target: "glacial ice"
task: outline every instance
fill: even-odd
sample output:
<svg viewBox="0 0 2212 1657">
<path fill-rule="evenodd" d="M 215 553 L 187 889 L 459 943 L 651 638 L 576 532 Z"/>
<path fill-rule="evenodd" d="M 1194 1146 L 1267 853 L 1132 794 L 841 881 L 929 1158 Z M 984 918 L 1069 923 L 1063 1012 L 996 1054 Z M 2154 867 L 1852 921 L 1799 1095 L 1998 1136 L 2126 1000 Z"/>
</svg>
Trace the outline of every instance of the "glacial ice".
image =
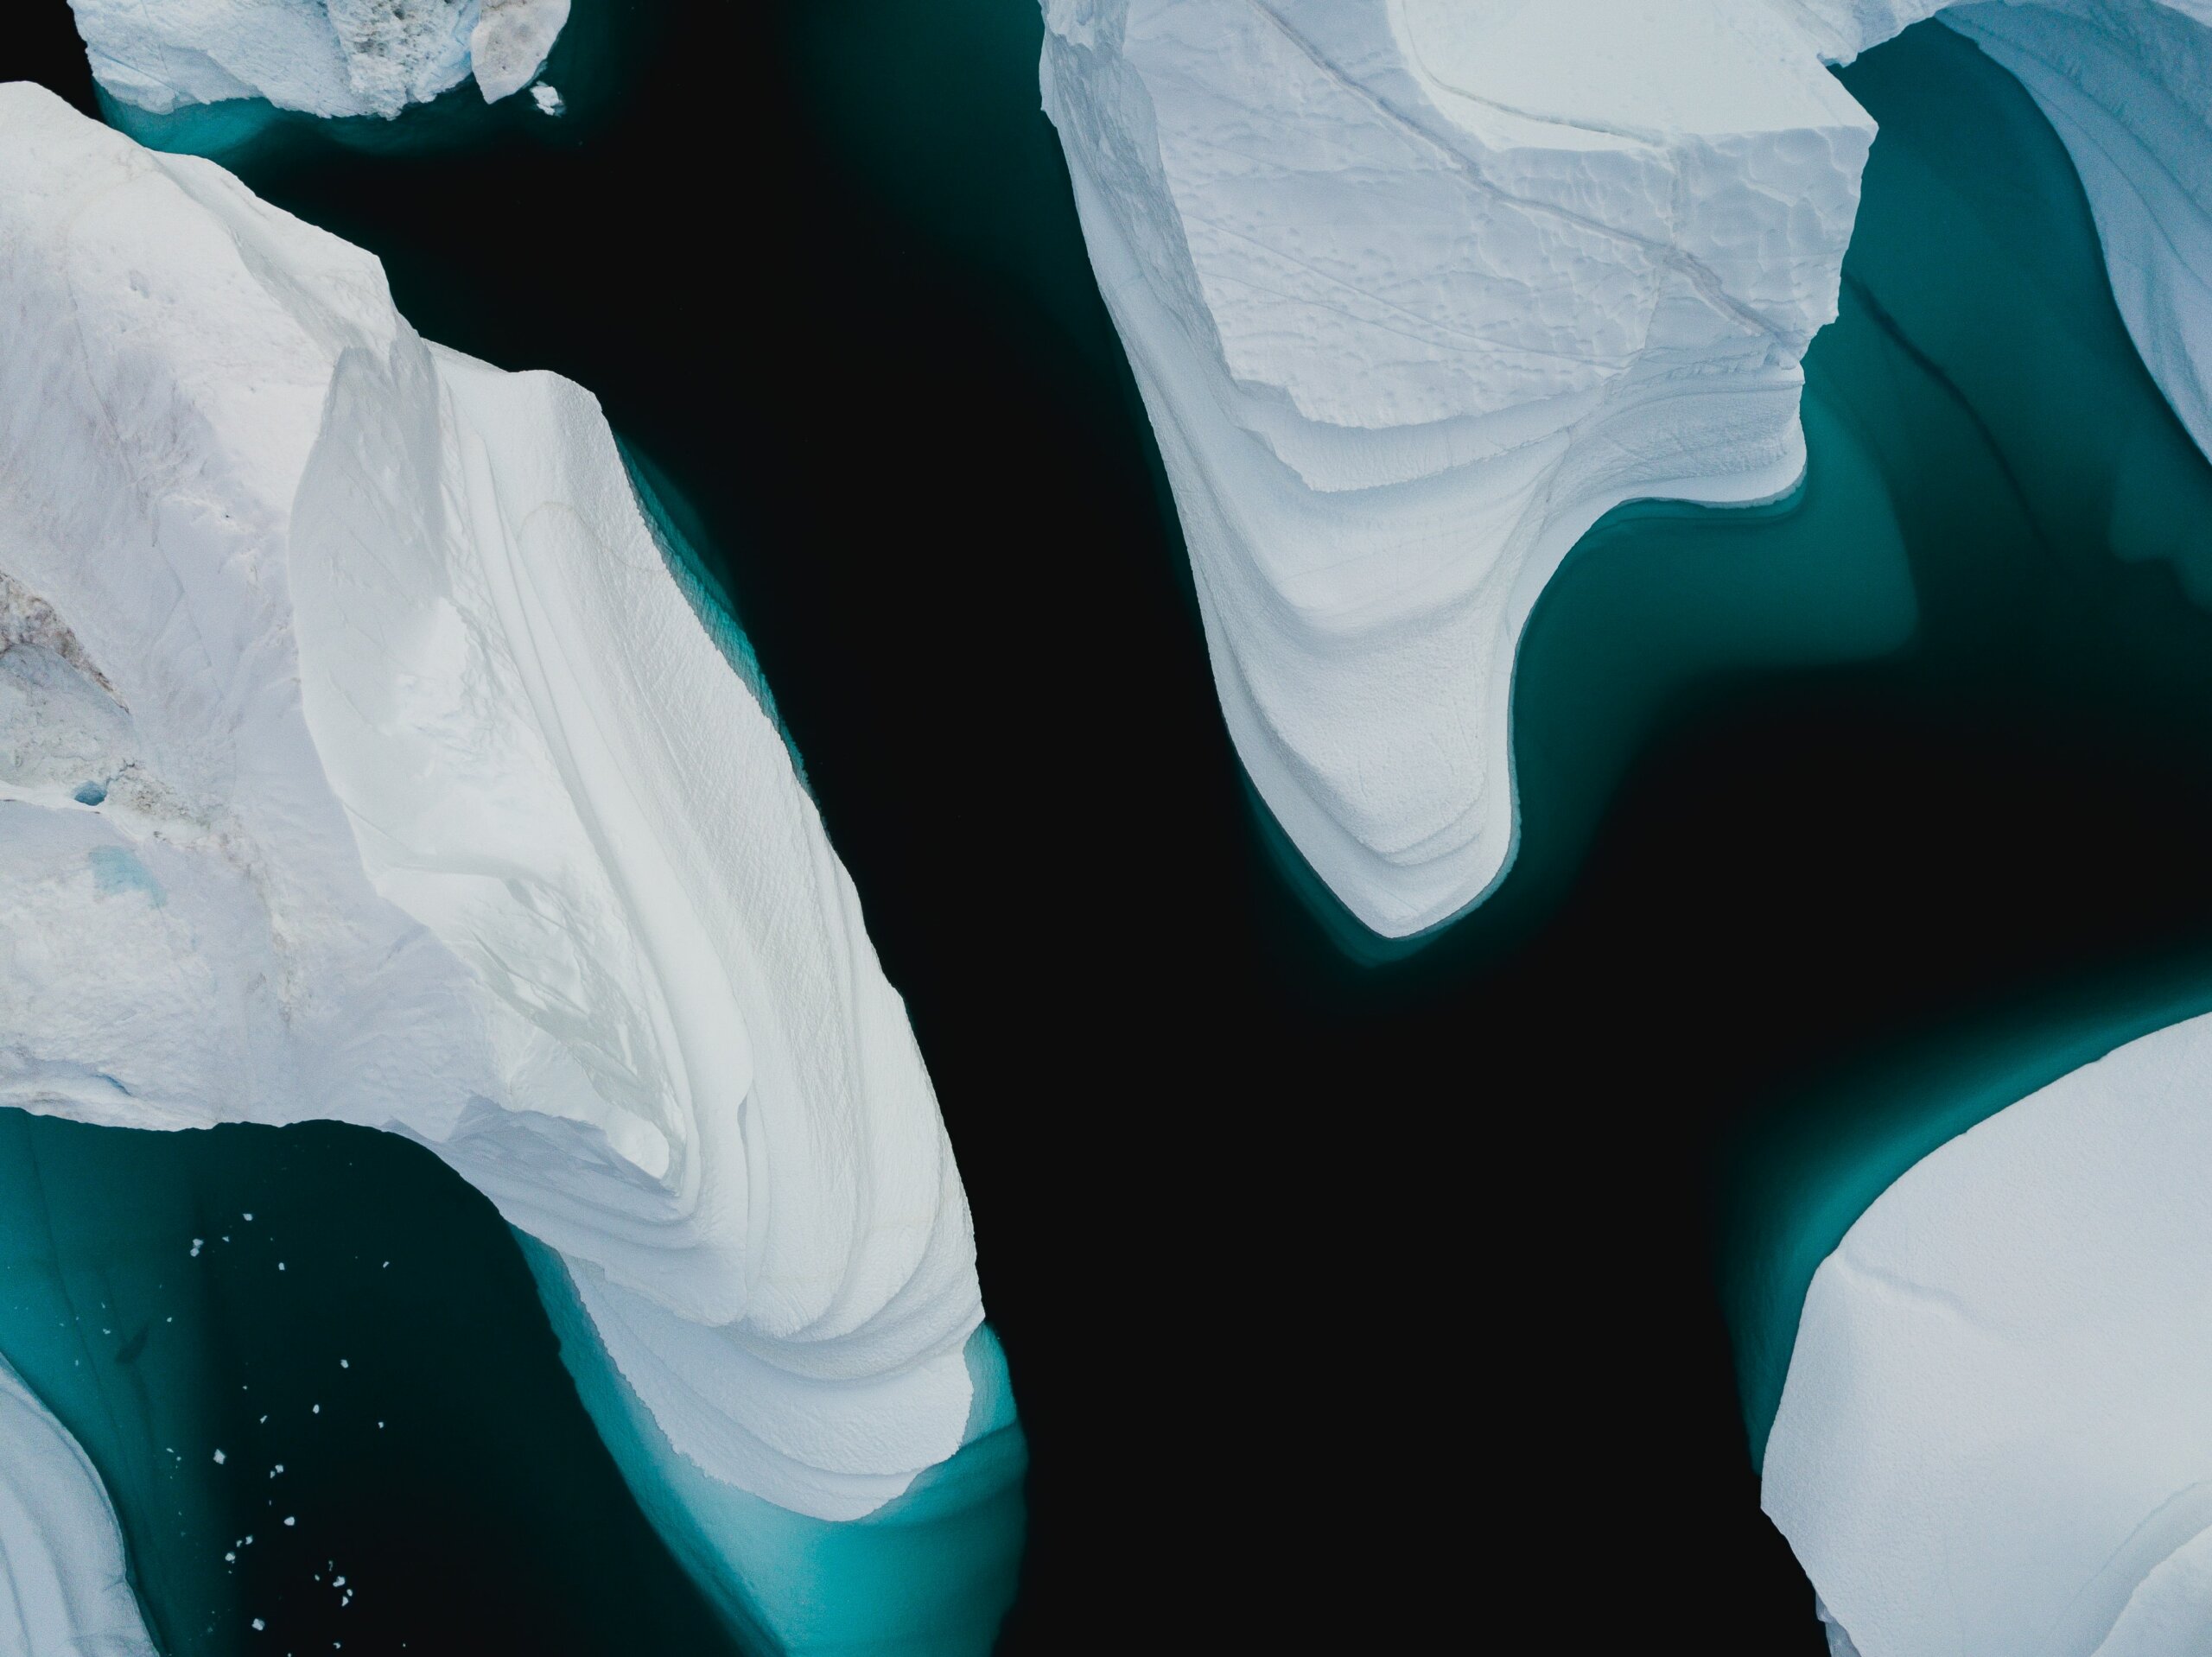
<svg viewBox="0 0 2212 1657">
<path fill-rule="evenodd" d="M 210 162 L 149 153 L 28 84 L 0 92 L 0 1102 L 95 1122 L 167 1128 L 324 1117 L 410 1133 L 562 1256 L 599 1341 L 669 1440 L 709 1475 L 802 1514 L 841 1520 L 874 1511 L 961 1445 L 973 1388 L 963 1350 L 982 1317 L 968 1209 L 904 1006 L 881 975 L 856 900 L 776 729 L 693 613 L 655 543 L 597 404 L 555 375 L 504 372 L 421 340 L 396 312 L 374 258 L 259 201 Z"/>
<path fill-rule="evenodd" d="M 2204 1304 L 2212 1273 L 2212 1212 L 2204 1203 L 2204 1170 L 2212 1165 L 2212 1018 L 2197 1018 L 2133 1041 L 1985 1121 L 1913 1165 L 1865 1212 L 1813 1278 L 1764 1466 L 1764 1503 L 1812 1577 L 1826 1616 L 1863 1657 L 2194 1657 L 2212 1622 L 2212 1343 Z"/>
<path fill-rule="evenodd" d="M 96 79 L 113 96 L 149 111 L 166 114 L 182 105 L 258 97 L 277 106 L 325 117 L 395 116 L 410 104 L 429 101 L 474 73 L 486 101 L 498 101 L 532 81 L 569 16 L 571 0 L 70 0 Z"/>
<path fill-rule="evenodd" d="M 1515 651 L 1535 598 L 1574 542 L 1606 509 L 1636 496 L 1745 503 L 1788 491 L 1802 470 L 1800 358 L 1834 306 L 1872 123 L 1825 70 L 1942 8 L 1936 0 L 1740 0 L 1679 9 L 1611 0 L 1044 0 L 1043 103 L 1060 133 L 1092 262 L 1151 418 L 1181 516 L 1224 716 L 1258 791 L 1318 873 L 1368 927 L 1402 936 L 1444 922 L 1482 896 L 1509 865 L 1516 828 L 1508 730 Z M 1946 17 L 2018 74 L 2065 136 L 2089 189 L 2126 317 L 2148 365 L 2201 444 L 2212 442 L 2212 317 L 2199 271 L 2212 268 L 2212 169 L 2202 166 L 2212 51 L 2208 0 L 2040 0 L 1972 5 Z"/>
<path fill-rule="evenodd" d="M 156 1657 L 126 1578 L 122 1534 L 98 1474 L 78 1444 L 25 1387 L 4 1360 L 0 1360 L 0 1648 L 26 1657 Z"/>
</svg>

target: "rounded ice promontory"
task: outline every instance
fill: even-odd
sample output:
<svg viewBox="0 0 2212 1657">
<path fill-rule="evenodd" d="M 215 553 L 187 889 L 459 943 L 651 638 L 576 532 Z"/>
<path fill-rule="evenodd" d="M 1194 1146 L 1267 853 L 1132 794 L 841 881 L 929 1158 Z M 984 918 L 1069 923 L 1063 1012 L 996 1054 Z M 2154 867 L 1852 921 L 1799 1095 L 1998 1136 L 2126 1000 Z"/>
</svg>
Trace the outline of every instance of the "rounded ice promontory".
<svg viewBox="0 0 2212 1657">
<path fill-rule="evenodd" d="M 913 1033 L 779 733 L 696 615 L 661 555 L 597 403 L 556 375 L 505 372 L 423 341 L 396 311 L 375 258 L 262 202 L 210 162 L 150 153 L 34 86 L 0 86 L 0 1105 L 143 1128 L 334 1118 L 422 1140 L 564 1261 L 609 1356 L 676 1448 L 710 1475 L 800 1513 L 844 1520 L 878 1509 L 961 1444 L 974 1390 L 963 1349 L 982 1317 L 968 1206 Z"/>
<path fill-rule="evenodd" d="M 1399 937 L 1444 923 L 1484 896 L 1510 864 L 1516 827 L 1509 730 L 1515 656 L 1535 601 L 1575 542 L 1607 509 L 1637 497 L 1742 504 L 1784 493 L 1802 473 L 1801 357 L 1832 317 L 1873 124 L 1827 70 L 1942 8 L 1939 0 L 1044 0 L 1043 103 L 1060 134 L 1093 266 L 1144 399 L 1177 501 L 1224 716 L 1252 781 L 1313 869 L 1370 929 Z M 2212 441 L 2212 168 L 2203 165 L 2212 95 L 2212 23 L 2199 0 L 2025 0 L 1955 7 L 1943 16 L 2021 78 L 2067 141 L 2094 207 L 2122 313 L 2146 363 L 2201 445 Z"/>
</svg>

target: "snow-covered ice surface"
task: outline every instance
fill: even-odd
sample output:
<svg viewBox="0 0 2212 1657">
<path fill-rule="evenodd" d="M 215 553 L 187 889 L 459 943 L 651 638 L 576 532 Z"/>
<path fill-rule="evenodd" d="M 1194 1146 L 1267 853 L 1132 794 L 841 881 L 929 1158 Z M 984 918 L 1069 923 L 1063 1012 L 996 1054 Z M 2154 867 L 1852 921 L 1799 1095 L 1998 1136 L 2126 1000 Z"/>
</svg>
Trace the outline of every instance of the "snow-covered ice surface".
<svg viewBox="0 0 2212 1657">
<path fill-rule="evenodd" d="M 2212 1209 L 2204 1199 L 2212 1141 L 2212 1018 L 2197 1018 L 2135 1040 L 1986 1120 L 1917 1163 L 1869 1208 L 1814 1277 L 1764 1466 L 1764 1504 L 1808 1569 L 1826 1610 L 1863 1657 L 2195 1657 L 2212 1634 Z"/>
<path fill-rule="evenodd" d="M 511 95 L 533 80 L 570 12 L 570 0 L 70 0 L 95 76 L 109 92 L 145 111 L 165 114 L 184 105 L 250 98 L 320 116 L 396 116 L 409 105 L 430 100 L 474 73 L 487 102 Z"/>
<path fill-rule="evenodd" d="M 372 257 L 263 204 L 210 162 L 149 153 L 31 86 L 0 87 L 0 1102 L 92 1121 L 159 1128 L 324 1117 L 406 1133 L 426 1143 L 564 1260 L 600 1339 L 669 1439 L 709 1475 L 802 1514 L 846 1519 L 875 1510 L 961 1444 L 973 1389 L 963 1349 L 982 1317 L 965 1198 L 903 1006 L 878 968 L 853 891 L 773 726 L 708 636 L 663 561 L 594 402 L 551 374 L 508 374 L 422 341 L 397 314 Z"/>
<path fill-rule="evenodd" d="M 1620 0 L 1045 0 L 1044 105 L 1061 134 L 1094 266 L 1149 411 L 1181 515 L 1224 713 L 1249 775 L 1296 845 L 1346 906 L 1378 933 L 1405 936 L 1447 919 L 1484 894 L 1509 864 L 1516 828 L 1508 729 L 1514 652 L 1536 596 L 1576 539 L 1609 507 L 1637 496 L 1745 502 L 1785 492 L 1802 472 L 1801 354 L 1831 318 L 1873 124 L 1826 70 L 1940 8 L 1877 0 L 1748 0 L 1681 9 Z M 2182 165 L 2205 141 L 2206 0 L 1974 5 L 1955 20 L 2026 80 L 2076 154 L 2145 358 L 2202 442 L 2208 439 L 2202 365 L 2212 354 L 2191 249 L 2207 230 L 2212 169 Z"/>
<path fill-rule="evenodd" d="M 23 1385 L 5 1360 L 0 1360 L 0 1649 L 25 1657 L 156 1657 L 127 1581 L 121 1532 L 98 1474 L 78 1444 Z"/>
</svg>

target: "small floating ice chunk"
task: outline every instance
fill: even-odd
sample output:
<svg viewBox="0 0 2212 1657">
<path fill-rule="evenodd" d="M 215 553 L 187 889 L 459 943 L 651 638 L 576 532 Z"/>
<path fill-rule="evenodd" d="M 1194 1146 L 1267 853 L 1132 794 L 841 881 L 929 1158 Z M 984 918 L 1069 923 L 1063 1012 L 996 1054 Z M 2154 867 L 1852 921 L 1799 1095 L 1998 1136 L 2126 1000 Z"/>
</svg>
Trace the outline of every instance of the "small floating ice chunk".
<svg viewBox="0 0 2212 1657">
<path fill-rule="evenodd" d="M 286 1516 L 283 1521 L 283 1525 L 288 1527 L 295 1527 L 296 1523 L 296 1516 Z"/>
<path fill-rule="evenodd" d="M 197 1258 L 200 1254 L 204 1246 L 204 1239 L 195 1238 L 192 1240 L 190 1253 L 191 1257 Z"/>
<path fill-rule="evenodd" d="M 543 82 L 539 82 L 531 87 L 531 94 L 539 111 L 550 117 L 559 117 L 565 110 L 565 102 L 554 86 Z"/>
<path fill-rule="evenodd" d="M 251 1627 L 256 1631 L 263 1631 L 266 1628 L 264 1619 L 257 1617 L 251 1620 Z"/>
<path fill-rule="evenodd" d="M 213 1451 L 213 1458 L 215 1463 L 219 1464 L 225 1463 L 226 1460 L 226 1453 L 220 1448 L 217 1448 Z"/>
</svg>

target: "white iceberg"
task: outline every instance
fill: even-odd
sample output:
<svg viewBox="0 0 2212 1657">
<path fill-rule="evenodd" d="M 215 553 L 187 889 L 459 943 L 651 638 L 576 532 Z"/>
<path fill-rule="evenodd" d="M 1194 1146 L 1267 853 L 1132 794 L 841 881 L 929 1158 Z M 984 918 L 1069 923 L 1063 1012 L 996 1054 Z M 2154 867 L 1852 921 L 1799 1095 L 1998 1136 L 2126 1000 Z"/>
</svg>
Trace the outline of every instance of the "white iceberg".
<svg viewBox="0 0 2212 1657">
<path fill-rule="evenodd" d="M 1840 1650 L 1871 1657 L 2194 1657 L 2212 1640 L 2212 1206 L 2204 1200 L 2212 1144 L 2212 1018 L 2199 1018 L 2134 1041 L 1984 1121 L 1911 1167 L 1866 1211 L 1813 1278 L 1765 1458 L 1763 1501 L 1811 1576 Z"/>
<path fill-rule="evenodd" d="M 0 1360 L 0 1649 L 25 1657 L 157 1657 L 126 1578 L 122 1538 L 116 1517 L 94 1468 L 73 1438 L 29 1391 L 5 1360 Z"/>
<path fill-rule="evenodd" d="M 570 0 L 70 0 L 94 75 L 109 93 L 151 113 L 168 113 L 183 105 L 251 97 L 321 117 L 395 116 L 410 105 L 430 100 L 474 73 L 487 103 L 509 96 L 533 80 L 569 15 Z"/>
<path fill-rule="evenodd" d="M 162 1128 L 327 1118 L 406 1133 L 428 1145 L 563 1260 L 601 1342 L 671 1442 L 711 1476 L 802 1514 L 842 1520 L 874 1511 L 960 1445 L 973 1392 L 963 1348 L 982 1317 L 968 1208 L 912 1029 L 868 942 L 858 901 L 775 728 L 685 602 L 590 395 L 550 373 L 506 373 L 422 341 L 396 312 L 374 258 L 261 202 L 211 162 L 151 154 L 33 86 L 0 86 L 0 1102 L 89 1121 Z"/>
<path fill-rule="evenodd" d="M 1255 784 L 1316 872 L 1370 928 L 1402 936 L 1444 921 L 1483 895 L 1509 864 L 1516 828 L 1508 726 L 1514 654 L 1534 601 L 1574 541 L 1610 506 L 1638 496 L 1741 503 L 1787 491 L 1802 470 L 1800 358 L 1831 318 L 1873 124 L 1826 70 L 1940 8 L 1923 0 L 1734 0 L 1684 8 L 1623 0 L 1044 0 L 1043 103 L 1061 136 L 1093 264 L 1150 415 L 1181 515 L 1224 715 Z M 2151 367 L 2202 444 L 2212 441 L 2205 389 L 2212 328 L 2203 295 L 2212 169 L 2202 164 L 2212 77 L 2207 0 L 2080 0 L 2069 5 L 1974 5 L 1955 21 L 2023 77 L 2068 139 L 2090 190 L 2127 320 Z"/>
</svg>

